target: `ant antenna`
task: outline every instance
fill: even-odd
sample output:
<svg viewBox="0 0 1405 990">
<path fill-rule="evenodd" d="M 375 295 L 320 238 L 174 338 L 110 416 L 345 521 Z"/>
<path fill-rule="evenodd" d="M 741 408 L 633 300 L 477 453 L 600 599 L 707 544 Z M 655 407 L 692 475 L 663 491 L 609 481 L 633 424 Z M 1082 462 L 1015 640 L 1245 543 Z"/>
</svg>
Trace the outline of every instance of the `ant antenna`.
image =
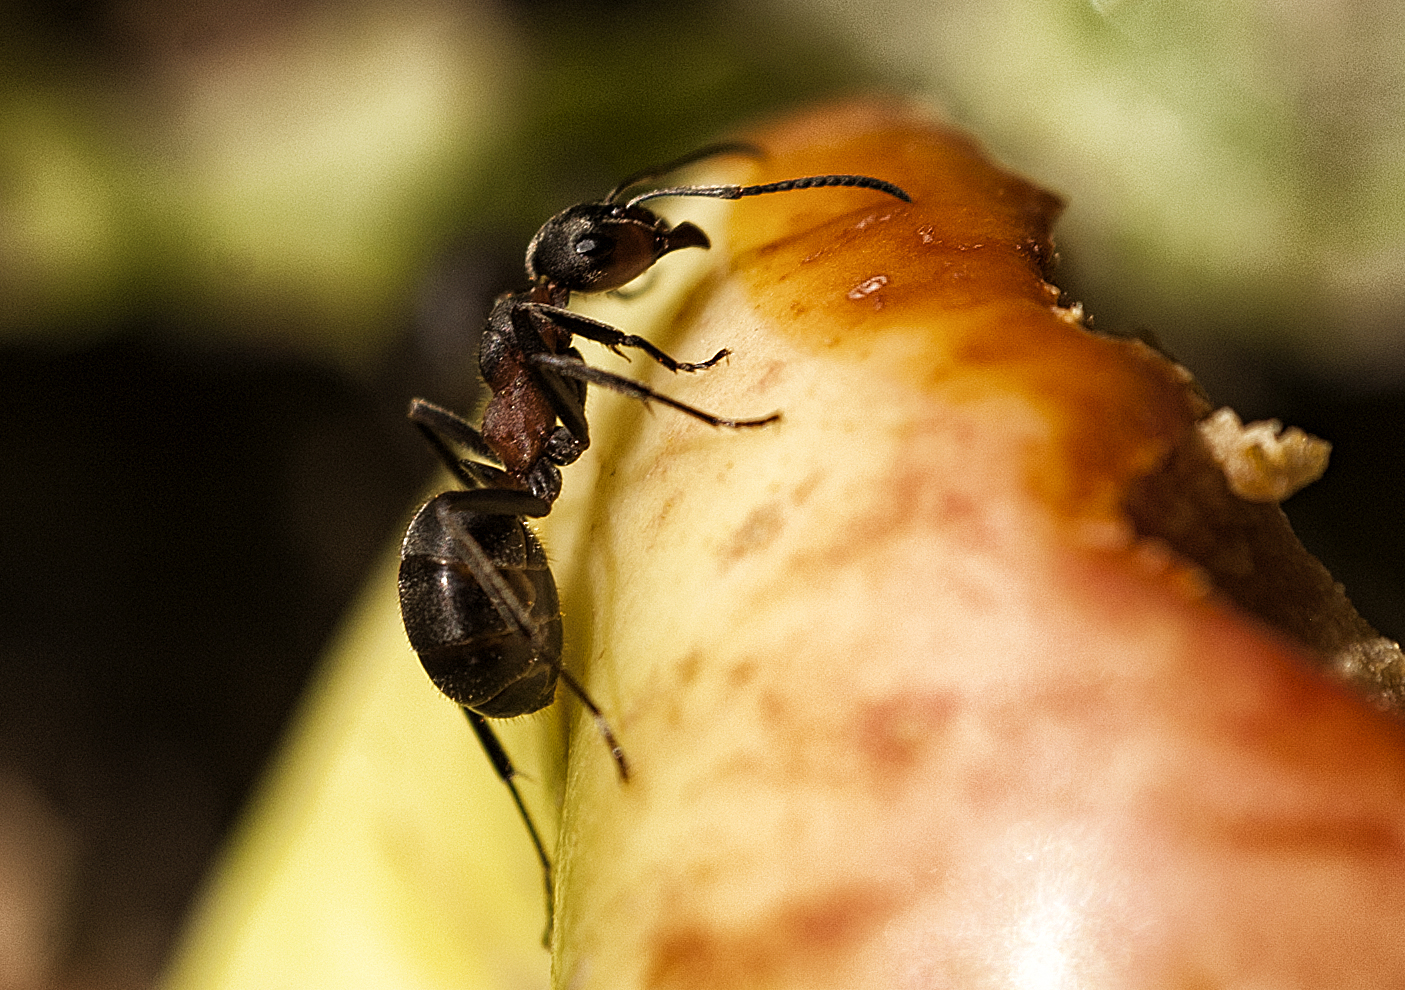
<svg viewBox="0 0 1405 990">
<path fill-rule="evenodd" d="M 744 185 L 679 186 L 650 191 L 635 197 L 625 204 L 627 209 L 650 199 L 677 196 L 693 196 L 733 200 L 751 196 L 811 188 L 846 187 L 869 189 L 883 192 L 905 202 L 911 202 L 911 196 L 894 184 L 870 176 L 836 174 L 803 177 L 759 185 Z"/>
<path fill-rule="evenodd" d="M 664 164 L 650 167 L 629 176 L 618 184 L 602 201 L 607 204 L 613 204 L 620 194 L 631 187 L 673 172 L 699 161 L 728 154 L 735 154 L 758 158 L 764 157 L 764 152 L 756 145 L 744 142 L 718 142 L 703 147 Z"/>
</svg>

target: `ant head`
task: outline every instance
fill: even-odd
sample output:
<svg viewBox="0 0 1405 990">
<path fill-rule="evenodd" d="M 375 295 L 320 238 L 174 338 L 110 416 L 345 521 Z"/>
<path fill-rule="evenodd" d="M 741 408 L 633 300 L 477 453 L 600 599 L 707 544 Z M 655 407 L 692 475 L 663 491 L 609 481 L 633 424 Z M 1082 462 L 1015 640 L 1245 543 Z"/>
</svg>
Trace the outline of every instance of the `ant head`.
<svg viewBox="0 0 1405 990">
<path fill-rule="evenodd" d="M 570 291 L 599 292 L 620 288 L 644 272 L 666 253 L 686 247 L 710 247 L 706 233 L 688 221 L 671 228 L 662 218 L 642 207 L 603 202 L 576 205 L 559 213 L 544 224 L 529 244 L 526 257 L 527 276 L 534 282 L 543 281 Z"/>
</svg>

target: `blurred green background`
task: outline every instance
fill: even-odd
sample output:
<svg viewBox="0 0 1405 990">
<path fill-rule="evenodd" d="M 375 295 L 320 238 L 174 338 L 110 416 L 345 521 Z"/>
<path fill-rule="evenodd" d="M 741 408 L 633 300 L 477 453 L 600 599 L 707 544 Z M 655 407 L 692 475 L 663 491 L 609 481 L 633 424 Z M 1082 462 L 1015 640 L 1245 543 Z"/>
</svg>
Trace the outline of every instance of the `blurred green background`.
<svg viewBox="0 0 1405 990">
<path fill-rule="evenodd" d="M 967 4 L 905 0 L 716 0 L 708 3 L 196 2 L 71 2 L 0 7 L 0 850 L 0 987 L 149 987 L 207 860 L 234 817 L 323 643 L 368 565 L 392 544 L 433 467 L 401 415 L 411 394 L 472 409 L 477 327 L 494 294 L 519 285 L 525 243 L 547 215 L 748 120 L 827 95 L 881 90 L 919 96 L 975 132 L 998 157 L 1068 198 L 1057 281 L 1108 331 L 1152 332 L 1246 419 L 1277 416 L 1335 443 L 1329 475 L 1285 506 L 1301 533 L 1383 633 L 1405 637 L 1405 550 L 1399 513 L 1405 398 L 1405 8 L 1385 2 L 1259 3 L 1033 0 Z"/>
</svg>

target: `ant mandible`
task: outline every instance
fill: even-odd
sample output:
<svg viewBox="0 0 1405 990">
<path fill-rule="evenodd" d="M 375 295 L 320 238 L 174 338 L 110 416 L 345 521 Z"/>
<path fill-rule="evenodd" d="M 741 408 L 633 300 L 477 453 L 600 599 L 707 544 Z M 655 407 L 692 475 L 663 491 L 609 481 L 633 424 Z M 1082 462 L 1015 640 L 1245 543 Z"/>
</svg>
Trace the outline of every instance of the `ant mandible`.
<svg viewBox="0 0 1405 990">
<path fill-rule="evenodd" d="M 753 419 L 725 419 L 664 395 L 636 381 L 587 365 L 572 344 L 573 334 L 590 339 L 618 354 L 623 346 L 640 350 L 670 371 L 700 372 L 729 355 L 726 348 L 702 363 L 680 363 L 648 341 L 566 309 L 572 292 L 593 293 L 618 289 L 646 271 L 665 254 L 687 247 L 710 247 L 706 233 L 689 221 L 672 226 L 640 203 L 662 197 L 703 197 L 728 199 L 822 187 L 869 188 L 908 202 L 911 197 L 892 183 L 862 175 L 818 175 L 759 185 L 687 185 L 656 189 L 618 203 L 627 190 L 696 162 L 728 153 L 760 154 L 751 144 L 725 143 L 707 146 L 666 164 L 631 175 L 600 201 L 575 205 L 550 218 L 528 244 L 525 269 L 532 288 L 500 297 L 489 314 L 480 346 L 481 373 L 493 395 L 484 411 L 481 432 L 450 410 L 417 398 L 407 414 L 463 488 L 438 494 L 421 507 L 408 528 L 401 550 L 399 589 L 402 616 L 409 640 L 434 684 L 460 706 L 523 819 L 543 870 L 547 899 L 546 941 L 552 929 L 554 895 L 551 860 L 514 781 L 516 770 L 486 719 L 527 715 L 551 704 L 560 679 L 593 716 L 623 781 L 629 779 L 628 761 L 597 704 L 561 661 L 562 631 L 557 591 L 543 548 L 523 520 L 547 515 L 561 490 L 560 468 L 576 461 L 591 443 L 584 408 L 588 383 L 647 402 L 659 402 L 715 427 L 756 428 L 779 420 L 779 413 Z"/>
</svg>

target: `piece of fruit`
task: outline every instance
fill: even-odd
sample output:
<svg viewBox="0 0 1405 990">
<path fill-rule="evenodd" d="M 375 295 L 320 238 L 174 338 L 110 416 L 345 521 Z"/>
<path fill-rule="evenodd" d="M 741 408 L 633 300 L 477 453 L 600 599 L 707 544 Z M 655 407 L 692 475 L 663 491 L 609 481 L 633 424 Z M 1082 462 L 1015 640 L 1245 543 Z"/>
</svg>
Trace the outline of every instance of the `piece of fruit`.
<svg viewBox="0 0 1405 990">
<path fill-rule="evenodd" d="M 732 416 L 784 411 L 780 425 L 738 436 L 596 398 L 595 487 L 573 475 L 544 535 L 556 551 L 569 637 L 636 770 L 622 787 L 588 720 L 576 720 L 564 810 L 555 984 L 567 988 L 1381 987 L 1405 983 L 1405 731 L 1317 668 L 1333 663 L 1308 648 L 1355 650 L 1398 672 L 1398 649 L 1378 641 L 1293 538 L 1276 507 L 1235 497 L 1195 425 L 1209 410 L 1183 370 L 1141 343 L 1092 334 L 1045 280 L 1058 200 L 988 163 L 968 140 L 896 105 L 825 107 L 751 136 L 769 153 L 753 182 L 828 171 L 876 174 L 910 191 L 911 206 L 852 191 L 763 198 L 735 205 L 723 267 L 689 298 L 668 349 L 684 356 L 731 346 L 731 366 L 690 379 L 654 376 L 674 396 Z M 1390 701 L 1390 674 L 1371 682 Z"/>
</svg>

